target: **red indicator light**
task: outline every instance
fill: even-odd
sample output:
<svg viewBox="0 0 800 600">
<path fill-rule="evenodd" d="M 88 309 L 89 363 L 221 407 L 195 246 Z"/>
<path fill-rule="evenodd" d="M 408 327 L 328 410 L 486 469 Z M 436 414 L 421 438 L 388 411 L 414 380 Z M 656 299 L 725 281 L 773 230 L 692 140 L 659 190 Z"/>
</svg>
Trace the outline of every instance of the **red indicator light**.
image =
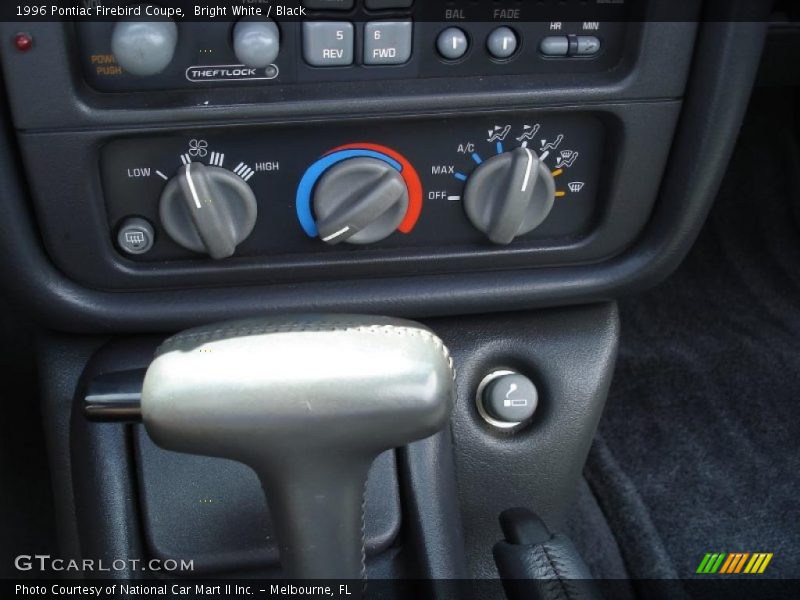
<svg viewBox="0 0 800 600">
<path fill-rule="evenodd" d="M 33 38 L 29 34 L 25 33 L 19 33 L 14 36 L 13 42 L 16 49 L 21 52 L 26 52 L 32 48 L 33 42 Z"/>
</svg>

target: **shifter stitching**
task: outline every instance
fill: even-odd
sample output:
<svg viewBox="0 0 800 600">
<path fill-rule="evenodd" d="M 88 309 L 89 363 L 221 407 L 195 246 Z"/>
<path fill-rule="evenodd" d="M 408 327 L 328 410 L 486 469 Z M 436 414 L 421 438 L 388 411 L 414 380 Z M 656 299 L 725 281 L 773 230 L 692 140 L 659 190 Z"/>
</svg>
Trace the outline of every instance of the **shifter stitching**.
<svg viewBox="0 0 800 600">
<path fill-rule="evenodd" d="M 160 355 L 192 343 L 217 341 L 233 337 L 257 335 L 273 333 L 308 332 L 343 331 L 350 331 L 417 336 L 433 344 L 441 353 L 447 362 L 455 381 L 455 373 L 454 362 L 447 348 L 441 339 L 431 332 L 424 329 L 399 325 L 356 325 L 345 322 L 320 323 L 312 322 L 290 322 L 256 326 L 229 326 L 207 331 L 187 332 L 179 334 L 165 340 L 155 354 Z"/>
<path fill-rule="evenodd" d="M 559 563 L 553 548 L 549 548 L 547 543 L 543 543 L 540 547 L 555 577 L 554 583 L 560 584 L 560 590 L 559 597 L 562 593 L 565 598 L 574 598 L 571 587 L 568 580 L 561 571 Z"/>
<path fill-rule="evenodd" d="M 366 489 L 367 481 L 365 480 L 362 492 L 361 515 L 361 575 L 362 583 L 361 594 L 363 598 L 366 594 L 367 584 L 366 557 L 366 544 L 365 521 L 366 499 Z"/>
</svg>

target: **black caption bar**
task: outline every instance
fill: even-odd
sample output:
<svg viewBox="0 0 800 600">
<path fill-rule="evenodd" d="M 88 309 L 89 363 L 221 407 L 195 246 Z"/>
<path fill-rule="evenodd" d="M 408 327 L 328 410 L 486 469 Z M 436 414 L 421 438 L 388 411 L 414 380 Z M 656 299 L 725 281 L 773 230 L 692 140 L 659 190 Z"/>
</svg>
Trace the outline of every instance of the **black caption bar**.
<svg viewBox="0 0 800 600">
<path fill-rule="evenodd" d="M 197 598 L 227 600 L 251 600 L 291 598 L 356 600 L 375 598 L 390 598 L 397 599 L 430 597 L 433 590 L 453 598 L 503 597 L 503 588 L 514 593 L 533 592 L 534 582 L 525 580 L 364 580 L 250 580 L 242 579 L 208 580 L 162 579 L 149 580 L 95 579 L 4 580 L 1 587 L 5 598 L 57 598 L 63 600 L 75 600 L 89 598 L 147 598 L 153 600 L 185 600 Z M 603 598 L 614 598 L 632 595 L 634 588 L 640 598 L 677 598 L 689 597 L 699 600 L 724 598 L 728 600 L 763 600 L 779 598 L 797 598 L 800 588 L 798 580 L 785 580 L 748 578 L 742 579 L 608 580 L 595 580 Z"/>
<path fill-rule="evenodd" d="M 177 21 L 235 21 L 243 17 L 260 17 L 284 21 L 301 20 L 308 17 L 328 19 L 348 19 L 353 20 L 410 16 L 418 21 L 451 22 L 496 22 L 599 21 L 612 22 L 635 21 L 671 21 L 675 22 L 714 21 L 762 21 L 764 12 L 758 9 L 761 0 L 752 1 L 752 9 L 732 11 L 725 1 L 702 2 L 698 0 L 416 0 L 410 8 L 367 9 L 364 0 L 325 3 L 299 0 L 159 0 L 153 3 L 119 0 L 60 0 L 28 1 L 12 0 L 0 3 L 0 20 L 18 22 L 47 21 L 116 21 L 120 19 L 171 19 Z M 322 11 L 311 7 L 330 6 Z"/>
</svg>

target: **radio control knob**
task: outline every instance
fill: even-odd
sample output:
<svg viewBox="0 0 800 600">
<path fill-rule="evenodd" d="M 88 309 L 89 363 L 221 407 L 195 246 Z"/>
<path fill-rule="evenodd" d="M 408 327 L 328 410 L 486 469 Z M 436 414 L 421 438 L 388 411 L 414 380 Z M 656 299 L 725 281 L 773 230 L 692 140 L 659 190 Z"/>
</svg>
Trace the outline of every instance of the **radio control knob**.
<svg viewBox="0 0 800 600">
<path fill-rule="evenodd" d="M 369 244 L 385 239 L 397 229 L 407 212 L 409 203 L 409 193 L 404 180 L 398 171 L 382 160 L 366 157 L 360 157 L 346 160 L 330 168 L 318 182 L 313 195 L 313 206 L 320 238 L 325 242 L 332 245 L 344 242 L 355 244 Z"/>
<path fill-rule="evenodd" d="M 236 57 L 244 65 L 255 68 L 265 68 L 274 63 L 278 56 L 280 49 L 280 33 L 278 27 L 273 21 L 264 19 L 244 19 L 237 22 L 233 29 L 233 46 Z"/>
<path fill-rule="evenodd" d="M 162 225 L 169 236 L 180 246 L 196 252 L 209 254 L 213 259 L 221 259 L 233 255 L 237 246 L 250 235 L 255 225 L 257 214 L 257 201 L 249 185 L 232 172 L 222 168 L 205 165 L 201 163 L 190 163 L 181 167 L 177 175 L 168 182 L 161 195 L 159 208 Z"/>
<path fill-rule="evenodd" d="M 111 43 L 111 50 L 119 64 L 125 72 L 138 76 L 151 76 L 162 72 L 172 61 L 178 41 L 178 27 L 172 20 L 153 21 L 137 20 L 121 20 L 115 24 L 112 34 Z"/>
<path fill-rule="evenodd" d="M 468 217 L 475 227 L 486 234 L 491 241 L 498 244 L 508 244 L 517 236 L 530 232 L 541 224 L 551 211 L 555 197 L 555 182 L 549 167 L 542 162 L 534 151 L 527 148 L 519 148 L 513 151 L 497 155 L 479 165 L 468 179 L 464 193 L 464 205 Z"/>
</svg>

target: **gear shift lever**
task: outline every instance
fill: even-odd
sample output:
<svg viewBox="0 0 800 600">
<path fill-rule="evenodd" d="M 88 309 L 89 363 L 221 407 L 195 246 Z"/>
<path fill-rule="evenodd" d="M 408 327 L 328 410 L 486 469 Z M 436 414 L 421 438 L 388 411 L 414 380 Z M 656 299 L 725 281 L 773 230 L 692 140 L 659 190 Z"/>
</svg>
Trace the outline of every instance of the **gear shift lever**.
<svg viewBox="0 0 800 600">
<path fill-rule="evenodd" d="M 379 317 L 357 316 L 310 316 L 246 320 L 190 330 L 165 341 L 147 371 L 141 396 L 141 414 L 148 433 L 157 444 L 168 450 L 239 460 L 256 470 L 266 495 L 278 539 L 282 564 L 289 577 L 358 579 L 364 575 L 362 506 L 364 485 L 371 462 L 381 452 L 431 435 L 446 425 L 452 405 L 453 383 L 452 362 L 442 342 L 431 331 L 413 322 Z"/>
</svg>

